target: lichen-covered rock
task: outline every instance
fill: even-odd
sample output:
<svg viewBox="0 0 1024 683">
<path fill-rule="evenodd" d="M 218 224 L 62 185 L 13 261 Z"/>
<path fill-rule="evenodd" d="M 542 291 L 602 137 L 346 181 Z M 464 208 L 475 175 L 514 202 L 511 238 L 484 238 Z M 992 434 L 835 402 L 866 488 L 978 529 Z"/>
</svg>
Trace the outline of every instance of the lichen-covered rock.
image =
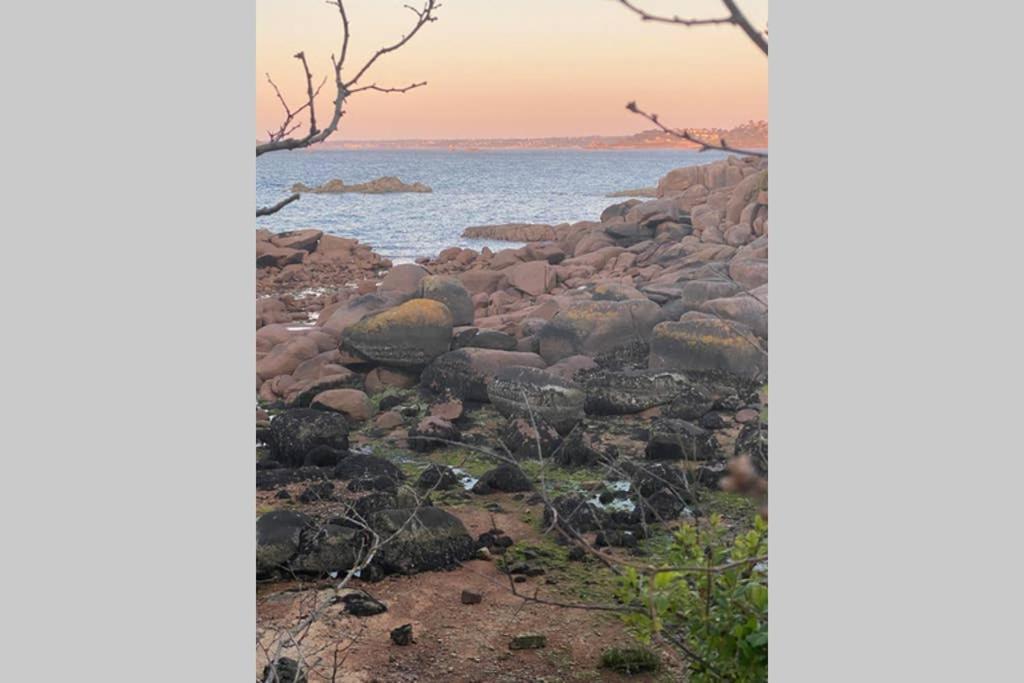
<svg viewBox="0 0 1024 683">
<path fill-rule="evenodd" d="M 428 364 L 435 358 L 448 351 L 453 325 L 452 314 L 444 304 L 430 299 L 413 299 L 394 308 L 371 315 L 348 327 L 342 334 L 342 349 L 354 352 L 367 359 L 381 364 L 402 367 L 420 367 Z"/>
<path fill-rule="evenodd" d="M 586 392 L 586 400 L 585 409 L 588 414 L 603 415 L 615 415 L 637 413 L 652 407 L 669 403 L 681 392 L 687 389 L 692 383 L 684 374 L 663 370 L 647 370 L 614 371 L 602 370 L 585 373 L 581 382 Z"/>
<path fill-rule="evenodd" d="M 683 315 L 678 322 L 663 322 L 655 327 L 652 335 L 649 365 L 653 369 L 685 370 L 720 370 L 750 379 L 763 378 L 767 372 L 767 354 L 750 328 L 740 323 L 697 312 L 690 312 Z"/>
<path fill-rule="evenodd" d="M 306 532 L 300 552 L 290 563 L 290 569 L 295 572 L 323 575 L 333 572 L 346 572 L 354 566 L 357 560 L 357 531 L 351 528 L 330 524 L 325 524 Z"/>
<path fill-rule="evenodd" d="M 659 419 L 652 423 L 645 457 L 654 460 L 679 460 L 696 461 L 716 459 L 721 456 L 717 442 L 711 433 L 704 429 L 687 421 L 675 419 Z"/>
<path fill-rule="evenodd" d="M 532 421 L 528 418 L 520 417 L 507 422 L 499 434 L 499 439 L 508 450 L 512 457 L 518 460 L 546 458 L 551 457 L 561 443 L 561 438 L 557 431 L 543 420 L 537 417 Z"/>
<path fill-rule="evenodd" d="M 468 291 L 456 277 L 429 275 L 422 278 L 419 282 L 419 294 L 421 298 L 436 300 L 444 304 L 452 314 L 454 326 L 471 325 L 474 318 L 474 306 Z"/>
<path fill-rule="evenodd" d="M 342 414 L 305 408 L 299 408 L 284 411 L 271 421 L 268 438 L 273 459 L 287 466 L 297 467 L 304 464 L 307 453 L 320 445 L 341 452 L 348 451 L 348 423 Z"/>
<path fill-rule="evenodd" d="M 278 569 L 284 568 L 299 551 L 302 533 L 313 526 L 313 520 L 304 514 L 286 510 L 274 510 L 258 517 L 256 524 L 256 564 L 258 576 L 264 576 Z"/>
<path fill-rule="evenodd" d="M 646 345 L 651 336 L 652 329 L 663 319 L 660 307 L 649 299 L 618 301 L 580 301 L 571 303 L 558 312 L 538 334 L 540 355 L 550 365 L 566 357 L 580 354 L 599 356 L 638 344 Z"/>
<path fill-rule="evenodd" d="M 368 524 L 381 538 L 395 537 L 381 547 L 373 563 L 388 573 L 408 573 L 449 568 L 471 557 L 476 549 L 476 544 L 459 519 L 441 509 L 432 507 L 384 510 L 369 515 Z"/>
<path fill-rule="evenodd" d="M 489 401 L 487 388 L 497 372 L 503 368 L 516 366 L 541 368 L 545 366 L 543 359 L 535 353 L 507 351 L 494 349 L 464 348 L 443 354 L 433 361 L 422 373 L 421 382 L 424 387 L 438 394 L 446 393 L 463 400 Z"/>
<path fill-rule="evenodd" d="M 489 398 L 499 412 L 508 417 L 529 417 L 531 413 L 548 423 L 561 433 L 568 433 L 584 416 L 585 395 L 581 388 L 573 383 L 539 369 L 527 367 L 510 367 L 498 371 L 487 389 Z"/>
<path fill-rule="evenodd" d="M 671 403 L 663 412 L 666 417 L 683 419 L 689 421 L 697 420 L 713 408 L 714 400 L 710 393 L 696 384 L 692 384 L 683 388 L 676 394 Z"/>
<path fill-rule="evenodd" d="M 385 476 L 396 482 L 404 481 L 405 476 L 401 469 L 389 461 L 377 456 L 365 454 L 353 454 L 341 460 L 334 469 L 333 476 L 338 479 L 351 480 Z"/>
</svg>

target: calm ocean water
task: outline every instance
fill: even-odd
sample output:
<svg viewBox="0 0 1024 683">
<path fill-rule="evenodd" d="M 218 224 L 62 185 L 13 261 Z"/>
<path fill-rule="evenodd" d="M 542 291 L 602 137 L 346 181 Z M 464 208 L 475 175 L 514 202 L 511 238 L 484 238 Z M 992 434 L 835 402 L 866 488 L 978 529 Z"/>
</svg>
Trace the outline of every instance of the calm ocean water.
<svg viewBox="0 0 1024 683">
<path fill-rule="evenodd" d="M 307 226 L 359 240 L 398 263 L 432 255 L 449 246 L 508 248 L 512 243 L 461 238 L 460 234 L 467 226 L 515 222 L 552 224 L 597 219 L 604 208 L 623 199 L 607 198 L 607 193 L 656 185 L 659 178 L 674 168 L 707 163 L 724 157 L 723 153 L 674 150 L 542 150 L 465 152 L 393 150 L 379 151 L 321 151 L 272 153 L 256 159 L 256 193 L 258 206 L 269 206 L 288 196 L 293 182 L 315 185 L 337 177 L 349 185 L 393 174 L 406 183 L 423 182 L 434 189 L 430 194 L 307 194 L 275 215 L 257 219 L 257 225 L 278 232 Z"/>
</svg>

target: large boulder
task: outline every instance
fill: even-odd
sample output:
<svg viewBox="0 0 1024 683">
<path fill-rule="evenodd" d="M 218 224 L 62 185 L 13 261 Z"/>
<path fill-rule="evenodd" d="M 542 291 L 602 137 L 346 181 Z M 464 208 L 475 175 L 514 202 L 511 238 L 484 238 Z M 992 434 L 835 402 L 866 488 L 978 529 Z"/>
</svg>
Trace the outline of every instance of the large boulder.
<svg viewBox="0 0 1024 683">
<path fill-rule="evenodd" d="M 744 292 L 734 296 L 715 299 L 706 302 L 698 309 L 702 312 L 741 323 L 747 326 L 759 337 L 768 338 L 768 323 L 767 284 L 748 292 Z"/>
<path fill-rule="evenodd" d="M 258 360 L 256 366 L 257 375 L 262 381 L 281 375 L 291 374 L 303 362 L 311 359 L 319 354 L 320 350 L 315 340 L 303 335 L 294 337 L 277 346 L 269 353 Z"/>
<path fill-rule="evenodd" d="M 348 423 L 342 414 L 305 408 L 299 408 L 284 411 L 271 420 L 268 438 L 273 459 L 285 465 L 297 467 L 302 465 L 308 452 L 320 446 L 343 452 L 348 450 Z"/>
<path fill-rule="evenodd" d="M 433 361 L 421 374 L 421 384 L 435 393 L 448 393 L 463 400 L 489 401 L 487 388 L 498 371 L 507 367 L 526 367 L 543 368 L 545 364 L 542 358 L 535 353 L 476 348 L 463 348 L 443 354 Z"/>
<path fill-rule="evenodd" d="M 505 288 L 508 284 L 507 275 L 503 272 L 492 270 L 484 270 L 478 269 L 464 272 L 458 275 L 458 278 L 469 292 L 474 295 L 484 293 L 489 294 Z"/>
<path fill-rule="evenodd" d="M 409 573 L 450 568 L 471 557 L 476 550 L 477 545 L 460 520 L 449 513 L 435 507 L 384 510 L 369 514 L 368 524 L 380 538 L 391 539 L 380 548 L 374 560 L 375 564 L 387 573 Z"/>
<path fill-rule="evenodd" d="M 682 316 L 678 322 L 664 322 L 656 326 L 652 335 L 649 365 L 652 369 L 685 370 L 705 371 L 710 370 L 724 371 L 749 379 L 761 379 L 767 374 L 767 354 L 750 328 L 740 323 L 697 312 L 688 312 Z"/>
<path fill-rule="evenodd" d="M 608 356 L 639 346 L 645 347 L 651 336 L 651 330 L 663 319 L 661 308 L 652 301 L 646 299 L 619 301 L 583 301 L 573 302 L 562 308 L 538 334 L 540 354 L 549 365 L 573 355 Z"/>
<path fill-rule="evenodd" d="M 391 269 L 381 282 L 379 288 L 382 293 L 392 293 L 409 298 L 415 295 L 420 287 L 420 282 L 429 275 L 428 271 L 420 265 L 407 263 L 398 265 Z"/>
<path fill-rule="evenodd" d="M 664 370 L 629 370 L 618 371 L 603 370 L 585 373 L 582 382 L 586 395 L 585 409 L 588 414 L 605 415 L 615 415 L 637 413 L 652 407 L 671 403 L 675 396 L 689 387 L 691 381 L 681 373 Z"/>
<path fill-rule="evenodd" d="M 304 514 L 285 510 L 275 510 L 260 516 L 256 522 L 256 559 L 257 575 L 264 576 L 278 569 L 284 568 L 299 551 L 302 533 L 313 526 L 313 520 Z"/>
<path fill-rule="evenodd" d="M 548 292 L 556 285 L 556 270 L 546 261 L 533 261 L 514 265 L 501 271 L 507 274 L 509 285 L 524 293 L 535 297 Z"/>
<path fill-rule="evenodd" d="M 561 433 L 568 433 L 584 416 L 585 393 L 575 384 L 537 368 L 525 367 L 508 367 L 497 372 L 487 389 L 489 399 L 505 417 L 529 417 L 530 413 L 548 423 Z"/>
<path fill-rule="evenodd" d="M 351 528 L 333 524 L 325 524 L 314 530 L 307 531 L 300 552 L 290 563 L 290 570 L 294 572 L 319 575 L 347 572 L 355 565 L 360 548 L 358 532 Z"/>
<path fill-rule="evenodd" d="M 651 426 L 649 439 L 646 450 L 646 458 L 654 460 L 675 460 L 698 461 L 718 459 L 721 455 L 717 442 L 709 431 L 684 420 L 663 418 L 655 421 Z"/>
<path fill-rule="evenodd" d="M 444 304 L 451 312 L 454 326 L 470 325 L 474 318 L 474 307 L 469 292 L 456 277 L 429 275 L 419 280 L 419 294 L 421 298 L 436 300 Z"/>
<path fill-rule="evenodd" d="M 315 250 L 319 241 L 323 235 L 322 231 L 314 229 L 302 229 L 278 233 L 270 238 L 270 242 L 275 246 L 282 248 L 293 249 L 298 249 L 310 252 Z"/>
<path fill-rule="evenodd" d="M 413 299 L 394 308 L 369 316 L 348 327 L 342 334 L 342 349 L 353 352 L 369 360 L 386 365 L 401 367 L 422 367 L 448 350 L 452 334 L 453 322 L 452 314 L 444 304 L 430 299 Z"/>
</svg>

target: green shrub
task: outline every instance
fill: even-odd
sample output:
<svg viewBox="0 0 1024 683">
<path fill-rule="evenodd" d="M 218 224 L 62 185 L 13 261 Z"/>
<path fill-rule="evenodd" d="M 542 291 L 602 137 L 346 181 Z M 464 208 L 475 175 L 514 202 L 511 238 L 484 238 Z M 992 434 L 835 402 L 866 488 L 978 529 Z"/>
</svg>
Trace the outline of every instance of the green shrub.
<svg viewBox="0 0 1024 683">
<path fill-rule="evenodd" d="M 623 602 L 643 607 L 643 611 L 626 615 L 625 619 L 645 643 L 655 633 L 662 633 L 684 650 L 690 665 L 690 681 L 728 680 L 747 683 L 767 680 L 768 642 L 767 620 L 768 598 L 766 565 L 752 559 L 767 556 L 767 522 L 758 516 L 752 529 L 729 542 L 721 517 L 713 514 L 707 529 L 688 524 L 681 527 L 668 548 L 664 566 L 679 570 L 642 573 L 630 567 L 621 579 L 619 597 Z"/>
</svg>

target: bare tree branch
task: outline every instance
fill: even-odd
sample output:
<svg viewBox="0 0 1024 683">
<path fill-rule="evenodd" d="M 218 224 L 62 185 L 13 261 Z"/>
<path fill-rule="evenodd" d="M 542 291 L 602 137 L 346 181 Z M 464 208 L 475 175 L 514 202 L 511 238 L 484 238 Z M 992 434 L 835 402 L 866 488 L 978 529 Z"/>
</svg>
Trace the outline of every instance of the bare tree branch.
<svg viewBox="0 0 1024 683">
<path fill-rule="evenodd" d="M 271 215 L 279 211 L 289 204 L 300 199 L 301 194 L 296 193 L 272 206 L 257 209 L 256 213 L 256 217 L 259 217 Z"/>
<path fill-rule="evenodd" d="M 293 112 L 289 107 L 272 79 L 271 83 L 285 109 L 285 121 L 277 133 L 270 136 L 267 142 L 256 145 L 256 156 L 275 151 L 302 149 L 324 141 L 335 132 L 344 113 L 344 105 L 349 95 L 362 90 L 402 93 L 425 84 L 418 83 L 402 88 L 383 88 L 373 85 L 360 88 L 353 88 L 381 56 L 399 49 L 411 40 L 423 26 L 438 19 L 433 12 L 442 5 L 436 0 L 426 0 L 421 10 L 408 6 L 417 17 L 411 30 L 396 42 L 378 49 L 356 73 L 351 79 L 345 80 L 342 74 L 347 56 L 350 36 L 349 22 L 344 0 L 328 0 L 328 4 L 338 8 L 342 24 L 342 39 L 338 58 L 332 55 L 331 59 L 336 93 L 329 122 L 321 129 L 317 128 L 313 101 L 320 88 L 312 90 L 312 77 L 304 53 L 300 52 L 293 56 L 302 62 L 307 84 L 307 103 Z M 302 137 L 288 137 L 296 128 L 289 127 L 296 114 L 308 108 L 310 113 L 310 131 Z"/>
<path fill-rule="evenodd" d="M 683 18 L 676 15 L 672 16 L 654 15 L 637 6 L 629 0 L 617 0 L 624 6 L 645 21 L 675 24 L 689 27 L 700 26 L 732 24 L 740 28 L 748 37 L 764 54 L 768 55 L 768 47 L 766 33 L 756 30 L 733 0 L 722 0 L 723 4 L 730 14 L 726 17 L 708 18 Z"/>
<path fill-rule="evenodd" d="M 657 114 L 650 114 L 640 109 L 634 100 L 626 104 L 627 110 L 637 114 L 652 122 L 663 131 L 681 139 L 689 141 L 699 146 L 701 151 L 716 150 L 735 153 L 748 156 L 769 157 L 766 152 L 739 149 L 729 146 L 723 138 L 717 143 L 698 138 L 685 129 L 674 129 L 666 126 L 660 122 Z"/>
<path fill-rule="evenodd" d="M 404 93 L 410 90 L 427 85 L 426 81 L 415 83 L 404 87 L 394 88 L 377 86 L 375 83 L 370 85 L 352 89 L 350 93 L 360 92 L 370 90 L 386 93 Z"/>
</svg>

